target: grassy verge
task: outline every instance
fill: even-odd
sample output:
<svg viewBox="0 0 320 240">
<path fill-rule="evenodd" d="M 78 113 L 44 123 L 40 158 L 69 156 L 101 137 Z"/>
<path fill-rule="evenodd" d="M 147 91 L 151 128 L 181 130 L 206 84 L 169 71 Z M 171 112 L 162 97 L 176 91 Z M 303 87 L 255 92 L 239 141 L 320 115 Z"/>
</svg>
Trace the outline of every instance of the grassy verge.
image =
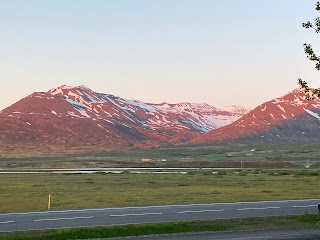
<svg viewBox="0 0 320 240">
<path fill-rule="evenodd" d="M 214 174 L 210 171 L 189 172 L 188 174 L 132 174 L 128 173 L 120 174 L 52 174 L 48 173 L 38 174 L 0 174 L 0 212 L 43 211 L 47 209 L 48 194 L 51 194 L 51 210 L 85 208 L 153 205 L 221 202 L 296 199 L 318 198 L 320 194 L 320 170 L 276 170 L 250 169 L 248 170 L 220 170 Z"/>
<path fill-rule="evenodd" d="M 186 146 L 166 147 L 143 150 L 136 149 L 125 151 L 97 152 L 78 154 L 73 154 L 61 153 L 55 156 L 52 148 L 49 152 L 43 153 L 32 150 L 32 146 L 27 146 L 15 153 L 12 147 L 7 152 L 3 150 L 0 153 L 0 168 L 30 167 L 57 168 L 100 167 L 180 167 L 241 167 L 240 161 L 246 161 L 245 167 L 272 167 L 276 168 L 285 167 L 303 167 L 309 162 L 312 167 L 319 167 L 320 149 L 318 143 L 309 143 L 269 144 L 258 145 L 254 144 L 220 143 L 207 145 L 195 146 Z M 142 162 L 141 158 L 151 158 L 155 161 L 149 162 Z M 167 162 L 156 161 L 157 159 L 167 159 Z M 81 149 L 82 153 L 86 149 Z"/>
<path fill-rule="evenodd" d="M 190 232 L 216 231 L 237 230 L 267 229 L 286 228 L 311 227 L 315 227 L 320 219 L 318 215 L 314 214 L 306 214 L 302 215 L 277 217 L 251 218 L 238 219 L 218 220 L 194 221 L 185 221 L 164 223 L 144 224 L 135 224 L 119 226 L 93 227 L 88 227 L 39 231 L 7 233 L 0 234 L 0 239 L 3 240 L 22 239 L 26 240 L 30 239 L 45 239 L 50 240 L 77 239 L 100 238 L 105 238 L 131 236 L 136 236 L 154 234 L 164 234 Z"/>
</svg>

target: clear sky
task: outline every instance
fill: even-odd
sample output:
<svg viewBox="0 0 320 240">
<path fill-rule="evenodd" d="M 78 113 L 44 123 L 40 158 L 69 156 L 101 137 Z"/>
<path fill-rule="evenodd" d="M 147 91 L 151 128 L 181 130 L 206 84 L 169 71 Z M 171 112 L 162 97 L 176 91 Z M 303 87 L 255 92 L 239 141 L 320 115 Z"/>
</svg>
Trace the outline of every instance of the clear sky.
<svg viewBox="0 0 320 240">
<path fill-rule="evenodd" d="M 236 104 L 252 108 L 264 102 L 280 96 L 297 87 L 296 81 L 299 76 L 314 86 L 320 86 L 320 74 L 306 57 L 303 51 L 303 43 L 310 43 L 320 52 L 319 36 L 312 31 L 303 29 L 300 23 L 316 19 L 315 0 L 230 0 L 226 1 L 216 0 L 52 0 L 48 1 L 38 0 L 0 0 L 0 77 L 1 81 L 0 96 L 0 110 L 35 91 L 45 91 L 61 85 L 84 85 L 96 91 L 152 103 L 203 102 L 219 107 Z"/>
</svg>

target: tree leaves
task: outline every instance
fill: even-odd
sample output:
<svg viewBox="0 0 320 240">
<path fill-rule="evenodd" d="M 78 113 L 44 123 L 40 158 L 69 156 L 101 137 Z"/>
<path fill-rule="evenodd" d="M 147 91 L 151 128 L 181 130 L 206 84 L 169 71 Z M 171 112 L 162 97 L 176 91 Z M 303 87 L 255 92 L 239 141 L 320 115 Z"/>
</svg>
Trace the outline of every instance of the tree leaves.
<svg viewBox="0 0 320 240">
<path fill-rule="evenodd" d="M 320 58 L 317 56 L 316 55 L 312 48 L 313 47 L 309 44 L 304 44 L 304 50 L 309 60 L 313 61 L 314 62 L 315 62 L 316 68 L 319 72 L 320 68 Z"/>
<path fill-rule="evenodd" d="M 311 45 L 306 43 L 302 46 L 304 46 L 304 50 L 309 60 L 315 63 L 315 67 L 319 72 L 320 70 L 320 57 L 316 55 Z M 299 84 L 301 88 L 303 88 L 306 94 L 306 100 L 310 100 L 314 99 L 314 96 L 320 97 L 320 88 L 316 89 L 311 92 L 308 86 L 307 82 L 299 78 L 298 80 L 298 84 Z M 316 17 L 314 24 L 309 21 L 305 23 L 302 23 L 302 27 L 306 29 L 310 29 L 310 28 L 314 29 L 316 33 L 320 33 L 320 17 L 318 17 L 317 19 Z M 316 6 L 315 10 L 320 12 L 320 1 L 316 2 Z"/>
<path fill-rule="evenodd" d="M 319 11 L 320 11 L 320 4 L 319 0 L 316 4 L 316 10 Z"/>
</svg>

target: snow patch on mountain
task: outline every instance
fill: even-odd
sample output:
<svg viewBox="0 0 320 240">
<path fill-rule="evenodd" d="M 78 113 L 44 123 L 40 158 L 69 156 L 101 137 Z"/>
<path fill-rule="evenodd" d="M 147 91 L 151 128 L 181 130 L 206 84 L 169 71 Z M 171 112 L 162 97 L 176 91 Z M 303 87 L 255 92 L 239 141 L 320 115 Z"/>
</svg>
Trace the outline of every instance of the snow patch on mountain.
<svg viewBox="0 0 320 240">
<path fill-rule="evenodd" d="M 320 115 L 314 112 L 313 112 L 310 110 L 304 108 L 305 111 L 314 117 L 318 119 L 320 119 Z"/>
<path fill-rule="evenodd" d="M 87 118 L 91 118 L 89 114 L 88 116 L 88 114 L 83 108 L 82 110 L 78 110 L 81 115 Z M 94 119 L 93 118 L 93 120 L 94 120 Z"/>
<path fill-rule="evenodd" d="M 164 129 L 172 130 L 176 128 L 181 129 L 181 123 L 185 124 L 183 128 L 204 133 L 216 128 L 222 127 L 235 121 L 250 111 L 250 109 L 241 106 L 233 105 L 220 109 L 205 103 L 189 103 L 185 102 L 176 104 L 163 103 L 157 104 L 146 103 L 136 100 L 123 99 L 109 94 L 99 93 L 95 92 L 84 86 L 71 87 L 65 85 L 52 89 L 48 91 L 51 95 L 60 97 L 72 105 L 73 109 L 77 110 L 78 114 L 68 112 L 67 116 L 78 117 L 82 117 L 109 120 L 111 123 L 121 121 L 123 125 L 126 121 L 134 125 L 149 129 L 164 131 Z"/>
<path fill-rule="evenodd" d="M 240 116 L 247 114 L 252 109 L 241 106 L 237 105 L 229 105 L 231 106 L 227 106 L 222 109 L 222 110 L 234 113 L 240 115 L 238 116 L 242 115 Z"/>
<path fill-rule="evenodd" d="M 286 113 L 285 109 L 283 107 L 278 104 L 277 107 L 282 110 L 282 111 Z"/>
</svg>

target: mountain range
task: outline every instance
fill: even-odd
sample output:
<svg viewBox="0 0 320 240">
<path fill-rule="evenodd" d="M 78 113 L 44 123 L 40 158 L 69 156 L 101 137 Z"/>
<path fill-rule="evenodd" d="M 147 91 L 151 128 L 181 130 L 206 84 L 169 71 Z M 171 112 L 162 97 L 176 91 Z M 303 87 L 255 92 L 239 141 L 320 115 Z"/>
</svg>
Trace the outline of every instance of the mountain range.
<svg viewBox="0 0 320 240">
<path fill-rule="evenodd" d="M 166 103 L 154 104 L 133 100 L 124 99 L 113 95 L 96 92 L 84 86 L 71 87 L 63 85 L 45 92 L 35 92 L 0 112 L 0 152 L 17 152 L 22 153 L 26 151 L 37 153 L 55 153 L 120 150 L 131 148 L 146 148 L 182 144 L 210 131 L 232 123 L 249 112 L 247 108 L 235 105 L 220 109 L 207 104 L 185 103 L 172 104 Z"/>
<path fill-rule="evenodd" d="M 5 153 L 28 154 L 35 155 L 39 154 L 62 153 L 95 152 L 100 151 L 123 150 L 135 148 L 145 149 L 146 148 L 187 144 L 211 144 L 217 142 L 263 143 L 273 142 L 320 142 L 320 99 L 316 97 L 311 101 L 305 100 L 305 94 L 303 90 L 298 88 L 280 97 L 264 103 L 251 110 L 247 108 L 235 105 L 220 109 L 207 104 L 187 103 L 170 104 L 165 102 L 157 104 L 147 103 L 137 100 L 130 100 L 107 94 L 96 92 L 84 86 L 71 87 L 63 85 L 45 92 L 35 92 L 0 112 L 0 152 Z"/>
<path fill-rule="evenodd" d="M 305 100 L 305 93 L 303 89 L 298 88 L 280 97 L 264 103 L 260 105 L 241 118 L 229 125 L 211 131 L 195 138 L 189 142 L 198 144 L 205 143 L 233 141 L 236 142 L 250 143 L 287 142 L 320 142 L 320 100 L 317 96 L 311 101 Z"/>
</svg>

